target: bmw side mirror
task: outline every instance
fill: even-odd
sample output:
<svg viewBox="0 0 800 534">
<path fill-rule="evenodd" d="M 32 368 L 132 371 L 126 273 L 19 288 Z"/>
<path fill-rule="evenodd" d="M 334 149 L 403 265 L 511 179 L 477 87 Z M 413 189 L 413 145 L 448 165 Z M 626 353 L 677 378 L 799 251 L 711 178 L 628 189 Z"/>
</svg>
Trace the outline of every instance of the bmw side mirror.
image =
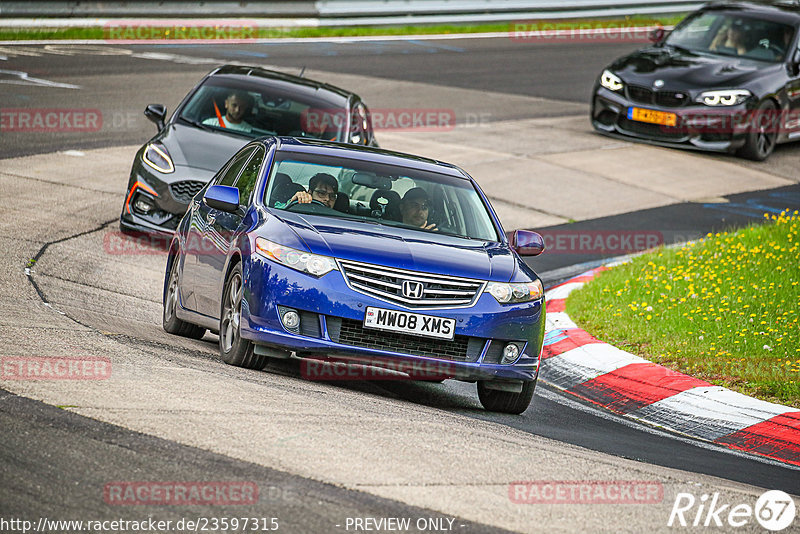
<svg viewBox="0 0 800 534">
<path fill-rule="evenodd" d="M 166 107 L 160 104 L 149 104 L 144 111 L 144 115 L 151 121 L 155 123 L 160 131 L 164 128 L 165 124 L 166 114 Z"/>
<path fill-rule="evenodd" d="M 648 37 L 651 42 L 656 43 L 660 42 L 665 36 L 666 32 L 663 27 L 659 26 L 650 31 Z"/>
<path fill-rule="evenodd" d="M 791 72 L 793 76 L 797 76 L 800 71 L 800 49 L 796 49 L 791 59 L 790 66 Z"/>
<path fill-rule="evenodd" d="M 214 185 L 209 187 L 204 195 L 204 200 L 207 205 L 213 208 L 230 213 L 236 213 L 239 207 L 239 190 L 235 187 L 219 185 Z"/>
<path fill-rule="evenodd" d="M 525 256 L 535 256 L 539 255 L 545 250 L 545 246 L 543 238 L 539 233 L 525 230 L 515 230 L 511 237 L 511 247 L 519 254 Z"/>
</svg>

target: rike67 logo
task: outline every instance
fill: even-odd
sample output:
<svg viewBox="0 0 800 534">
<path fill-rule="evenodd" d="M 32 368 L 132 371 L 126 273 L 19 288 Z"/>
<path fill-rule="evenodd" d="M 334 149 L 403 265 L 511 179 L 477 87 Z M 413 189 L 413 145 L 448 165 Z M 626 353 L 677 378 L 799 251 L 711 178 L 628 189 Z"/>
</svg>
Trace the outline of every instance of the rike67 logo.
<svg viewBox="0 0 800 534">
<path fill-rule="evenodd" d="M 667 523 L 668 527 L 713 527 L 736 528 L 751 524 L 754 518 L 761 527 L 770 531 L 777 532 L 785 529 L 793 524 L 796 513 L 796 505 L 792 498 L 785 492 L 778 490 L 771 490 L 762 494 L 756 502 L 754 507 L 745 503 L 734 504 L 721 502 L 719 493 L 701 495 L 699 499 L 689 493 L 678 493 Z"/>
</svg>

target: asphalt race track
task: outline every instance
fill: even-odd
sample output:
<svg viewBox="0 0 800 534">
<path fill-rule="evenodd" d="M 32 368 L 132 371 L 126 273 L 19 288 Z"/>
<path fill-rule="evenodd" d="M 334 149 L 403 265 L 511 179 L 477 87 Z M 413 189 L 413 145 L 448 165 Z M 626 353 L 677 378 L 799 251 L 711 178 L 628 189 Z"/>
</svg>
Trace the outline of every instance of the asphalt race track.
<svg viewBox="0 0 800 534">
<path fill-rule="evenodd" d="M 348 518 L 407 517 L 440 520 L 459 532 L 532 531 L 665 531 L 676 493 L 719 494 L 722 503 L 752 503 L 767 488 L 800 495 L 800 470 L 633 423 L 567 396 L 547 384 L 545 370 L 531 408 L 520 417 L 483 412 L 471 383 L 312 382 L 302 379 L 296 361 L 271 363 L 262 373 L 225 366 L 217 357 L 216 335 L 195 341 L 167 336 L 160 327 L 163 254 L 120 255 L 109 251 L 133 153 L 156 129 L 140 114 L 147 103 L 160 102 L 172 109 L 203 74 L 222 62 L 267 65 L 341 85 L 359 93 L 372 108 L 453 109 L 459 126 L 438 132 L 377 132 L 382 146 L 453 160 L 478 178 L 508 227 L 595 232 L 653 230 L 668 244 L 761 219 L 764 212 L 800 207 L 797 167 L 800 145 L 780 145 L 769 161 L 760 165 L 725 156 L 705 155 L 622 143 L 595 135 L 588 126 L 588 96 L 597 73 L 610 60 L 636 45 L 615 43 L 522 43 L 498 39 L 283 43 L 228 46 L 0 45 L 0 100 L 3 108 L 98 110 L 103 127 L 85 132 L 0 132 L 0 262 L 1 356 L 91 356 L 111 358 L 113 378 L 98 383 L 0 381 L 1 517 L 67 519 L 160 519 L 234 516 L 279 517 L 282 532 L 345 532 Z M 249 481 L 259 486 L 259 500 L 243 506 L 114 506 L 103 499 L 103 487 L 115 481 L 199 481 Z M 664 499 L 651 505 L 521 504 L 510 499 L 510 482 L 543 480 L 639 480 L 661 484 Z M 564 251 L 530 261 L 551 284 L 615 254 L 610 251 Z M 632 164 L 623 177 L 611 180 L 598 162 L 614 156 Z M 579 200 L 571 192 L 592 187 L 597 200 Z M 513 164 L 492 167 L 495 152 Z M 635 181 L 643 172 L 653 175 L 646 185 Z M 528 191 L 518 202 L 505 192 Z M 684 193 L 667 194 L 673 180 Z M 756 522 L 738 531 L 757 531 Z M 424 531 L 439 531 L 432 520 Z"/>
</svg>

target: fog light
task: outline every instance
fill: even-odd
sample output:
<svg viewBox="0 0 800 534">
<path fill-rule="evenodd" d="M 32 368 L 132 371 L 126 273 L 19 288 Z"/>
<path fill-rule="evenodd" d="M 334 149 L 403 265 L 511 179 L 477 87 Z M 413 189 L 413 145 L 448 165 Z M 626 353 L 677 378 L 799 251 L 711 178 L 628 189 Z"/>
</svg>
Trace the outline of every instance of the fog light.
<svg viewBox="0 0 800 534">
<path fill-rule="evenodd" d="M 513 343 L 509 343 L 504 347 L 501 362 L 503 364 L 509 364 L 513 362 L 518 358 L 519 354 L 519 349 L 517 345 Z"/>
<path fill-rule="evenodd" d="M 290 310 L 285 312 L 282 316 L 282 322 L 285 327 L 289 330 L 295 331 L 299 328 L 300 319 L 299 315 L 295 310 Z"/>
<path fill-rule="evenodd" d="M 151 212 L 154 207 L 152 203 L 145 197 L 140 196 L 134 201 L 133 207 L 135 211 L 143 214 L 147 214 Z"/>
</svg>

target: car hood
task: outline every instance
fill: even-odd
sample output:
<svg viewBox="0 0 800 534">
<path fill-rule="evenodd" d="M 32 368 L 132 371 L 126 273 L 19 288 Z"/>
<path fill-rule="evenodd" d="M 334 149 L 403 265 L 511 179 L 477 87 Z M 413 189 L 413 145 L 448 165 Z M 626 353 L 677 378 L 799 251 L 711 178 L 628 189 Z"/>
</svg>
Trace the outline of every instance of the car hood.
<svg viewBox="0 0 800 534">
<path fill-rule="evenodd" d="M 204 169 L 215 173 L 241 148 L 252 139 L 246 137 L 218 132 L 206 131 L 196 127 L 179 123 L 174 123 L 168 127 L 167 133 L 161 138 L 161 142 L 165 145 L 175 165 Z"/>
<path fill-rule="evenodd" d="M 510 281 L 516 270 L 516 258 L 507 246 L 500 243 L 466 239 L 426 232 L 336 218 L 283 212 L 281 217 L 313 253 L 349 260 L 415 271 L 494 281 Z"/>
<path fill-rule="evenodd" d="M 780 70 L 782 64 L 772 64 L 750 59 L 685 52 L 665 46 L 640 50 L 618 60 L 611 65 L 611 70 L 619 75 L 625 83 L 640 85 L 650 88 L 654 87 L 657 79 L 663 81 L 663 90 L 701 90 L 719 88 L 746 88 L 749 82 L 764 75 L 767 71 Z"/>
</svg>

